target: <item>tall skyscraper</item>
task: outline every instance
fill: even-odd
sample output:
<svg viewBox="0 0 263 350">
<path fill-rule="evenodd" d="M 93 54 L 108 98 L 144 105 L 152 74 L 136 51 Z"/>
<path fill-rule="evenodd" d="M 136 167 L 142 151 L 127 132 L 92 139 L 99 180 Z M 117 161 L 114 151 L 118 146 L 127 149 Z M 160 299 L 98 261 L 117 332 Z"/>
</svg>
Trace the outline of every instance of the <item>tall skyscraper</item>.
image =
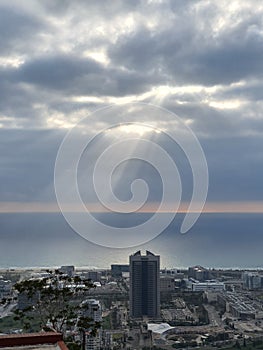
<svg viewBox="0 0 263 350">
<path fill-rule="evenodd" d="M 140 250 L 133 255 L 130 256 L 130 316 L 135 318 L 139 318 L 143 316 L 147 316 L 151 318 L 158 318 L 160 315 L 160 256 L 157 256 L 150 252 L 146 250 L 146 255 L 141 255 Z"/>
</svg>

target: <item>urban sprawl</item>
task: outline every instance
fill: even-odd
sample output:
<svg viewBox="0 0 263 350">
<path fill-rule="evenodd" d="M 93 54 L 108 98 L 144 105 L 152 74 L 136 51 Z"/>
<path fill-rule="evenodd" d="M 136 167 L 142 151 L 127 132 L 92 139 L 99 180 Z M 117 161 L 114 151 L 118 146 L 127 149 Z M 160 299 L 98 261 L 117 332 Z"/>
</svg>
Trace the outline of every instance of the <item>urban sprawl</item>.
<svg viewBox="0 0 263 350">
<path fill-rule="evenodd" d="M 76 327 L 77 320 L 73 319 L 70 325 L 66 324 L 61 326 L 61 338 L 54 338 L 51 325 L 49 330 L 45 333 L 32 327 L 27 330 L 26 335 L 20 321 L 15 316 L 19 311 L 23 311 L 37 303 L 40 295 L 29 296 L 13 287 L 19 282 L 34 280 L 39 281 L 48 277 L 48 272 L 44 269 L 0 269 L 0 348 L 8 348 L 14 346 L 25 348 L 35 347 L 38 342 L 45 345 L 53 342 L 65 342 L 62 348 L 91 350 L 96 349 L 182 349 L 201 348 L 209 349 L 216 348 L 227 349 L 238 348 L 263 349 L 263 270 L 210 269 L 199 266 L 194 266 L 187 269 L 160 269 L 160 257 L 148 251 L 144 253 L 139 251 L 130 256 L 128 265 L 114 264 L 107 270 L 76 268 L 72 266 L 61 266 L 58 270 L 61 276 L 67 276 L 74 279 L 77 275 L 79 281 L 89 280 L 93 287 L 85 291 L 85 300 L 80 300 L 80 317 L 83 316 L 83 305 L 85 305 L 85 314 L 90 320 L 88 326 Z M 79 300 L 74 297 L 75 303 Z"/>
</svg>

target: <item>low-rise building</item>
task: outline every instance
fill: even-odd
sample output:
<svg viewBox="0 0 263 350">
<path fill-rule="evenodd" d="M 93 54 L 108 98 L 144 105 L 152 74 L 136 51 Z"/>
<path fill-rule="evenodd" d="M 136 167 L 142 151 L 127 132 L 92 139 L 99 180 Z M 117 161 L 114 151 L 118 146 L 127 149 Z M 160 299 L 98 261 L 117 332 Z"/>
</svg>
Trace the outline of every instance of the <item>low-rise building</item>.
<svg viewBox="0 0 263 350">
<path fill-rule="evenodd" d="M 2 279 L 0 279 L 0 299 L 10 297 L 11 295 L 12 289 L 12 285 L 11 281 Z"/>
<path fill-rule="evenodd" d="M 87 278 L 94 282 L 100 282 L 101 278 L 101 273 L 100 271 L 92 270 L 93 271 L 88 271 L 86 275 Z"/>
<path fill-rule="evenodd" d="M 214 280 L 209 280 L 202 282 L 190 278 L 188 282 L 188 288 L 195 292 L 202 291 L 212 290 L 213 291 L 221 291 L 225 290 L 225 286 L 223 282 L 221 282 Z"/>
<path fill-rule="evenodd" d="M 161 276 L 170 276 L 174 278 L 175 279 L 182 279 L 186 276 L 185 275 L 184 271 L 176 269 L 166 269 L 166 268 L 159 271 L 161 272 Z"/>
<path fill-rule="evenodd" d="M 99 330 L 98 333 L 96 336 L 93 335 L 91 331 L 86 331 L 85 334 L 85 350 L 101 350 L 102 342 L 101 332 Z"/>
<path fill-rule="evenodd" d="M 255 300 L 249 298 L 248 296 L 241 293 L 226 292 L 218 293 L 218 304 L 220 305 L 235 318 L 243 320 L 262 318 L 262 310 L 261 305 L 257 304 Z"/>
<path fill-rule="evenodd" d="M 162 276 L 161 274 L 160 281 L 160 292 L 171 292 L 175 290 L 175 282 L 174 277 L 168 276 Z"/>
<path fill-rule="evenodd" d="M 118 278 L 122 277 L 122 273 L 125 272 L 129 272 L 129 265 L 127 264 L 123 265 L 119 264 L 115 264 L 111 265 L 111 273 L 112 277 L 117 278 Z"/>
<path fill-rule="evenodd" d="M 81 303 L 81 314 L 85 317 L 87 317 L 91 319 L 95 322 L 101 322 L 102 320 L 102 310 L 101 305 L 99 301 L 94 299 L 87 299 Z"/>
<path fill-rule="evenodd" d="M 201 266 L 197 265 L 198 266 L 189 267 L 188 272 L 188 277 L 200 281 L 205 281 L 210 279 L 211 277 L 210 271 L 207 269 Z"/>
<path fill-rule="evenodd" d="M 75 267 L 73 265 L 69 265 L 67 266 L 61 266 L 61 268 L 59 270 L 60 272 L 69 276 L 69 277 L 73 277 L 75 273 Z"/>
<path fill-rule="evenodd" d="M 242 279 L 244 288 L 251 290 L 254 290 L 263 289 L 263 276 L 261 273 L 257 272 L 245 271 L 242 275 Z"/>
</svg>

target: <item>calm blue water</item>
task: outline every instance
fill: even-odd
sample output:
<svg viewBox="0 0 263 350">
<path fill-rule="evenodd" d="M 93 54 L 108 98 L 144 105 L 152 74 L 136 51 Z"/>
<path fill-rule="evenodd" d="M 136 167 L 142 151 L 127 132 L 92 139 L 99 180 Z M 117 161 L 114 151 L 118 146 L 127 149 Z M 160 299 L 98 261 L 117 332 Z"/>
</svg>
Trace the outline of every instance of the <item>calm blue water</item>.
<svg viewBox="0 0 263 350">
<path fill-rule="evenodd" d="M 195 226 L 185 235 L 179 234 L 179 229 L 183 216 L 178 214 L 175 219 L 160 236 L 143 246 L 126 249 L 111 249 L 98 246 L 85 240 L 71 230 L 61 214 L 0 214 L 0 267 L 59 266 L 63 264 L 73 264 L 77 266 L 92 266 L 100 268 L 109 268 L 111 263 L 128 263 L 128 256 L 139 249 L 147 249 L 161 255 L 161 267 L 186 267 L 191 265 L 198 264 L 208 267 L 235 267 L 246 268 L 263 267 L 263 214 L 202 214 Z M 129 216 L 103 214 L 104 222 L 116 224 L 120 227 L 125 227 L 135 221 L 139 223 L 145 219 L 146 214 L 133 214 Z"/>
</svg>

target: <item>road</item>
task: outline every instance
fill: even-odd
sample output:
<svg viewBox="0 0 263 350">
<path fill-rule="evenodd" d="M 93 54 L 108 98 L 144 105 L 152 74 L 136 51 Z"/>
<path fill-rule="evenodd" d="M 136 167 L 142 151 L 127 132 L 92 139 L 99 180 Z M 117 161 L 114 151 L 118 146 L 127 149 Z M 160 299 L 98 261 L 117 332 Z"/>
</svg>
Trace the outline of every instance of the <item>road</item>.
<svg viewBox="0 0 263 350">
<path fill-rule="evenodd" d="M 11 315 L 12 314 L 12 310 L 16 305 L 16 303 L 11 303 L 5 306 L 2 306 L 1 304 L 0 309 L 0 318 L 3 318 Z"/>
<path fill-rule="evenodd" d="M 214 306 L 207 304 L 204 305 L 204 306 L 208 313 L 209 321 L 211 325 L 216 327 L 221 326 L 219 327 L 223 326 L 223 323 L 220 317 L 219 316 L 218 312 L 215 310 Z"/>
</svg>

